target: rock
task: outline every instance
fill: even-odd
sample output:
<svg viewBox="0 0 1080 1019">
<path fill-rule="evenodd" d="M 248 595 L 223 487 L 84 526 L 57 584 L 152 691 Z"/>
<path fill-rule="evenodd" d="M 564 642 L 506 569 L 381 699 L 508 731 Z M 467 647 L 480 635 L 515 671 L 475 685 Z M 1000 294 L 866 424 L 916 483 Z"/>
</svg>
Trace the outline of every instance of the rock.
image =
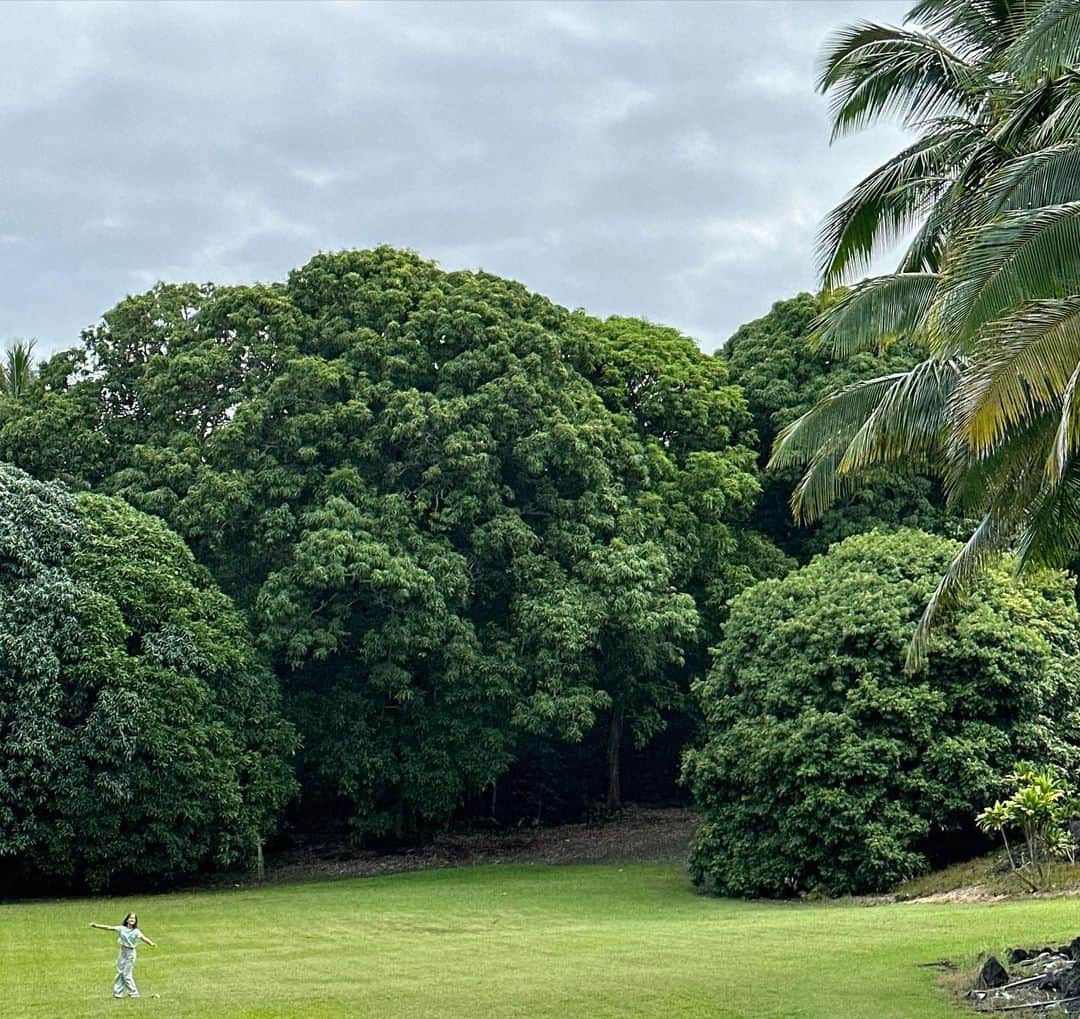
<svg viewBox="0 0 1080 1019">
<path fill-rule="evenodd" d="M 976 981 L 975 987 L 981 990 L 999 987 L 1009 982 L 1008 972 L 995 957 L 991 956 L 985 962 L 981 968 Z"/>
<path fill-rule="evenodd" d="M 1016 948 L 1008 950 L 1007 961 L 1011 965 L 1015 965 L 1028 959 L 1035 957 L 1034 953 L 1024 949 Z"/>
<path fill-rule="evenodd" d="M 1059 992 L 1062 998 L 1067 998 L 1080 997 L 1080 968 L 1074 967 L 1062 973 L 1057 978 L 1057 983 Z"/>
<path fill-rule="evenodd" d="M 1080 961 L 1080 936 L 1071 942 L 1069 946 L 1069 956 L 1075 961 Z"/>
<path fill-rule="evenodd" d="M 1074 965 L 1067 962 L 1063 962 L 1050 965 L 1054 967 L 1048 970 L 1046 977 L 1039 985 L 1043 990 L 1057 993 L 1060 998 L 1080 997 L 1080 967 Z"/>
</svg>

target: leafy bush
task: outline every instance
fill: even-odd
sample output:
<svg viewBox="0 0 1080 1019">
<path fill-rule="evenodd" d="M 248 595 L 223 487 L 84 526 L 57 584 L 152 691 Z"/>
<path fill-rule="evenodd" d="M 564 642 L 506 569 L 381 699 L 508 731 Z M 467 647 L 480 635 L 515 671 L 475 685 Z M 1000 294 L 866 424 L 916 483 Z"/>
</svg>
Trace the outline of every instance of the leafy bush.
<svg viewBox="0 0 1080 1019">
<path fill-rule="evenodd" d="M 973 813 L 1000 791 L 1014 761 L 1027 758 L 1072 769 L 1080 756 L 1080 670 L 1076 640 L 1078 616 L 1070 578 L 1047 570 L 1020 581 L 1007 560 L 993 565 L 970 596 L 935 635 L 929 669 L 913 677 L 902 672 L 903 655 L 915 620 L 957 547 L 955 542 L 908 529 L 888 536 L 875 532 L 850 538 L 782 580 L 766 580 L 735 598 L 713 669 L 695 688 L 707 720 L 708 741 L 685 756 L 684 777 L 707 816 L 691 856 L 694 882 L 721 894 L 780 896 L 807 893 L 845 894 L 882 889 L 927 867 L 929 854 L 947 855 L 961 837 L 970 838 Z"/>
<path fill-rule="evenodd" d="M 0 465 L 0 884 L 29 879 L 95 887 L 178 876 L 208 865 L 233 865 L 252 853 L 295 787 L 286 758 L 296 746 L 292 730 L 280 718 L 276 681 L 255 654 L 240 616 L 193 559 L 181 540 L 160 523 L 111 498 L 72 494 L 57 484 L 35 482 L 15 468 Z"/>
</svg>

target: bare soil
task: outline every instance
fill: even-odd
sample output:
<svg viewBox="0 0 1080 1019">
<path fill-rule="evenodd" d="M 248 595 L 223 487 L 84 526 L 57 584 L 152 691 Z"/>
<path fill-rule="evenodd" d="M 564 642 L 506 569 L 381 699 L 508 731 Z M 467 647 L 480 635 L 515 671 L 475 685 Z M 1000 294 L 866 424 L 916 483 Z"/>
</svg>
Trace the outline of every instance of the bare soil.
<svg viewBox="0 0 1080 1019">
<path fill-rule="evenodd" d="M 1046 888 L 1034 894 L 1012 870 L 1007 859 L 1002 852 L 996 851 L 985 856 L 960 863 L 906 881 L 893 890 L 893 897 L 898 901 L 937 902 L 988 902 L 1006 899 L 1055 898 L 1080 895 L 1080 864 L 1056 862 L 1049 866 Z"/>
<path fill-rule="evenodd" d="M 441 834 L 429 845 L 392 853 L 353 849 L 337 844 L 314 844 L 280 853 L 267 860 L 266 881 L 275 882 L 383 875 L 433 868 L 487 864 L 686 863 L 691 837 L 701 821 L 700 815 L 686 808 L 628 807 L 612 817 L 594 821 L 550 827 L 526 827 Z M 227 881 L 232 884 L 248 884 L 252 877 L 232 875 Z"/>
</svg>

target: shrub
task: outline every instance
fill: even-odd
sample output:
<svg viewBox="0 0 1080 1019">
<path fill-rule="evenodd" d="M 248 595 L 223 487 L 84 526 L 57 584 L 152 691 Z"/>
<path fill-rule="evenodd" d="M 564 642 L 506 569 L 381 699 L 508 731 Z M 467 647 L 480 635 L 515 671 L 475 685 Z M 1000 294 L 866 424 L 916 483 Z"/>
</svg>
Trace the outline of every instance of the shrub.
<svg viewBox="0 0 1080 1019">
<path fill-rule="evenodd" d="M 73 496 L 60 485 L 36 482 L 18 470 L 0 464 L 0 883 L 28 880 L 98 888 L 175 877 L 206 866 L 235 864 L 252 853 L 295 788 L 286 758 L 296 746 L 293 732 L 280 718 L 275 680 L 256 655 L 240 616 L 193 559 L 181 540 L 159 522 L 114 499 L 90 495 Z"/>
<path fill-rule="evenodd" d="M 947 855 L 972 834 L 972 815 L 1001 790 L 1014 761 L 1025 758 L 1073 769 L 1080 753 L 1077 612 L 1071 579 L 1051 570 L 1018 580 L 1011 562 L 999 561 L 937 632 L 928 669 L 914 676 L 903 674 L 902 662 L 915 620 L 958 546 L 946 539 L 911 530 L 888 535 L 875 532 L 850 538 L 787 577 L 758 584 L 733 600 L 728 623 L 711 672 L 694 687 L 707 721 L 707 742 L 685 756 L 683 777 L 707 816 L 691 855 L 694 882 L 720 894 L 779 896 L 810 893 L 841 894 L 879 890 L 927 868 L 930 855 Z"/>
</svg>

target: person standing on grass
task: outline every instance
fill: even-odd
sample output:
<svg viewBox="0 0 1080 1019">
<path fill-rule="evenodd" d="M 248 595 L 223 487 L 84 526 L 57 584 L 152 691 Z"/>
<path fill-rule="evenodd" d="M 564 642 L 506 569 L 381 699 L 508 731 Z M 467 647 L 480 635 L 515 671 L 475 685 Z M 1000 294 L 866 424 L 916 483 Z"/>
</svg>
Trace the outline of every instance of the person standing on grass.
<svg viewBox="0 0 1080 1019">
<path fill-rule="evenodd" d="M 122 925 L 114 926 L 91 923 L 90 927 L 95 929 L 115 931 L 119 938 L 119 953 L 117 961 L 117 974 L 113 988 L 114 997 L 118 999 L 123 998 L 126 989 L 131 998 L 139 998 L 139 993 L 133 978 L 133 969 L 136 957 L 136 946 L 139 939 L 154 948 L 156 944 L 143 934 L 138 927 L 138 919 L 136 913 L 131 913 L 126 916 Z"/>
</svg>

